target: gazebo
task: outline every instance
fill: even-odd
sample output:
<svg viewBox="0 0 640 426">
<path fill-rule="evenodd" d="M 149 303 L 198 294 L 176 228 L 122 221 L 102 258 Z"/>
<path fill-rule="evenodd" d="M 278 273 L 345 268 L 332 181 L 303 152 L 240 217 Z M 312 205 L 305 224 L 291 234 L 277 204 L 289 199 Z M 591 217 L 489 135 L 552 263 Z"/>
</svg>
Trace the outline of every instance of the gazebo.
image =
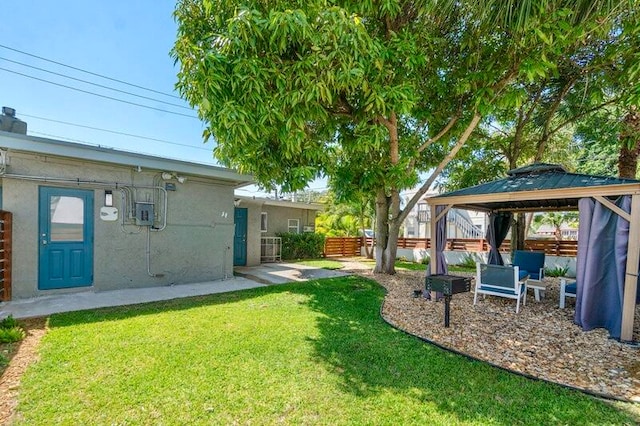
<svg viewBox="0 0 640 426">
<path fill-rule="evenodd" d="M 488 239 L 491 246 L 489 262 L 494 263 L 499 256 L 498 249 L 507 231 L 512 213 L 570 210 L 578 210 L 580 217 L 577 268 L 577 292 L 575 322 L 587 330 L 599 327 L 607 328 L 611 336 L 627 342 L 632 341 L 635 309 L 638 297 L 638 273 L 640 261 L 640 180 L 625 179 L 569 173 L 561 165 L 537 163 L 509 171 L 505 178 L 463 189 L 438 195 L 428 199 L 431 211 L 431 236 L 435 238 L 435 244 L 431 245 L 430 273 L 435 274 L 447 273 L 444 251 L 446 240 L 446 213 L 453 207 L 490 213 Z"/>
</svg>

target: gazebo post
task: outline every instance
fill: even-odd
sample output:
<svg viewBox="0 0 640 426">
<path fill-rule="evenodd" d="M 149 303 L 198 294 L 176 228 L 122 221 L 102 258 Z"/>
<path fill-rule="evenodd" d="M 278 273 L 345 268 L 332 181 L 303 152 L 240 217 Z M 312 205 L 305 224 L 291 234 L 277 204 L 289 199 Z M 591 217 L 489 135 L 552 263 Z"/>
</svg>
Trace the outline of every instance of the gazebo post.
<svg viewBox="0 0 640 426">
<path fill-rule="evenodd" d="M 622 313 L 621 333 L 620 337 L 621 341 L 632 341 L 637 289 L 638 275 L 638 270 L 640 259 L 640 240 L 638 237 L 640 234 L 640 195 L 634 194 L 632 197 L 630 217 L 629 238 L 627 253 L 627 260 Z"/>
<path fill-rule="evenodd" d="M 436 204 L 430 204 L 430 263 L 429 261 L 431 274 L 433 275 L 437 274 L 437 254 L 436 245 L 437 247 L 436 238 L 436 224 L 437 220 L 436 209 Z M 433 297 L 432 300 L 436 300 Z"/>
</svg>

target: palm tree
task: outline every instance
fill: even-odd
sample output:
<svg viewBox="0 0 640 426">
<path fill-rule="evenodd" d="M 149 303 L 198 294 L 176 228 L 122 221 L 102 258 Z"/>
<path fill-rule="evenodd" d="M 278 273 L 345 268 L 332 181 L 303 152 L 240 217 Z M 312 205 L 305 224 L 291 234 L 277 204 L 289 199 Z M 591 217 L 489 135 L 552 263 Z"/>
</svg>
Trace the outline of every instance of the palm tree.
<svg viewBox="0 0 640 426">
<path fill-rule="evenodd" d="M 578 220 L 578 214 L 575 212 L 551 212 L 535 216 L 533 220 L 535 224 L 539 225 L 544 224 L 549 225 L 554 227 L 554 234 L 556 241 L 562 240 L 562 235 L 561 228 L 563 224 L 575 225 Z"/>
</svg>

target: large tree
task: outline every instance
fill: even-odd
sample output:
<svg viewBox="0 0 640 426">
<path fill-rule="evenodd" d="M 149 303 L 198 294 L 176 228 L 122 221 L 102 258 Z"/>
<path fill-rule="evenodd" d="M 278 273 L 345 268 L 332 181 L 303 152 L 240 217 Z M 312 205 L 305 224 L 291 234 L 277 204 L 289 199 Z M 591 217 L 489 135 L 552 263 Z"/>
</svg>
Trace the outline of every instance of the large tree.
<svg viewBox="0 0 640 426">
<path fill-rule="evenodd" d="M 174 54 L 180 65 L 178 88 L 207 124 L 204 136 L 216 138 L 215 155 L 225 164 L 253 174 L 263 187 L 280 187 L 287 191 L 297 190 L 319 175 L 328 175 L 332 186 L 348 198 L 350 186 L 375 195 L 376 203 L 376 272 L 393 273 L 398 234 L 403 219 L 468 140 L 480 122 L 498 108 L 517 107 L 518 97 L 513 95 L 514 82 L 532 84 L 553 74 L 563 60 L 565 48 L 595 37 L 606 37 L 631 3 L 592 0 L 499 1 L 299 0 L 179 0 L 175 14 L 179 27 Z M 399 191 L 416 185 L 425 172 L 427 176 L 413 198 L 401 209 Z"/>
</svg>

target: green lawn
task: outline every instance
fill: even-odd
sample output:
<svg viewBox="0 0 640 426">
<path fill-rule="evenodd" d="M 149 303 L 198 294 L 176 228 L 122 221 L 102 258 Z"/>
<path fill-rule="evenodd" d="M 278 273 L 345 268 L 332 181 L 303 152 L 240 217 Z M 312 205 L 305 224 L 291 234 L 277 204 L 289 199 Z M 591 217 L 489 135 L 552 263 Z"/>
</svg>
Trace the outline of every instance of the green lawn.
<svg viewBox="0 0 640 426">
<path fill-rule="evenodd" d="M 335 270 L 343 268 L 343 263 L 335 260 L 323 259 L 313 259 L 309 260 L 302 260 L 294 262 L 297 263 L 308 266 L 330 270 Z"/>
<path fill-rule="evenodd" d="M 404 270 L 425 271 L 428 266 L 424 264 L 399 260 L 395 260 L 395 266 L 396 270 Z M 475 272 L 475 267 L 470 267 L 458 265 L 448 265 L 449 272 L 466 272 L 471 273 Z M 375 265 L 375 261 L 370 259 L 363 259 L 359 262 L 369 265 L 373 268 Z"/>
<path fill-rule="evenodd" d="M 67 424 L 345 424 L 355 425 L 444 424 L 508 425 L 519 424 L 617 424 L 634 422 L 623 405 L 617 407 L 574 391 L 513 375 L 444 351 L 391 328 L 378 316 L 384 292 L 375 282 L 357 276 L 284 285 L 191 299 L 57 315 L 50 318 L 50 330 L 41 343 L 40 360 L 26 371 L 20 390 L 17 424 L 34 425 Z"/>
</svg>

